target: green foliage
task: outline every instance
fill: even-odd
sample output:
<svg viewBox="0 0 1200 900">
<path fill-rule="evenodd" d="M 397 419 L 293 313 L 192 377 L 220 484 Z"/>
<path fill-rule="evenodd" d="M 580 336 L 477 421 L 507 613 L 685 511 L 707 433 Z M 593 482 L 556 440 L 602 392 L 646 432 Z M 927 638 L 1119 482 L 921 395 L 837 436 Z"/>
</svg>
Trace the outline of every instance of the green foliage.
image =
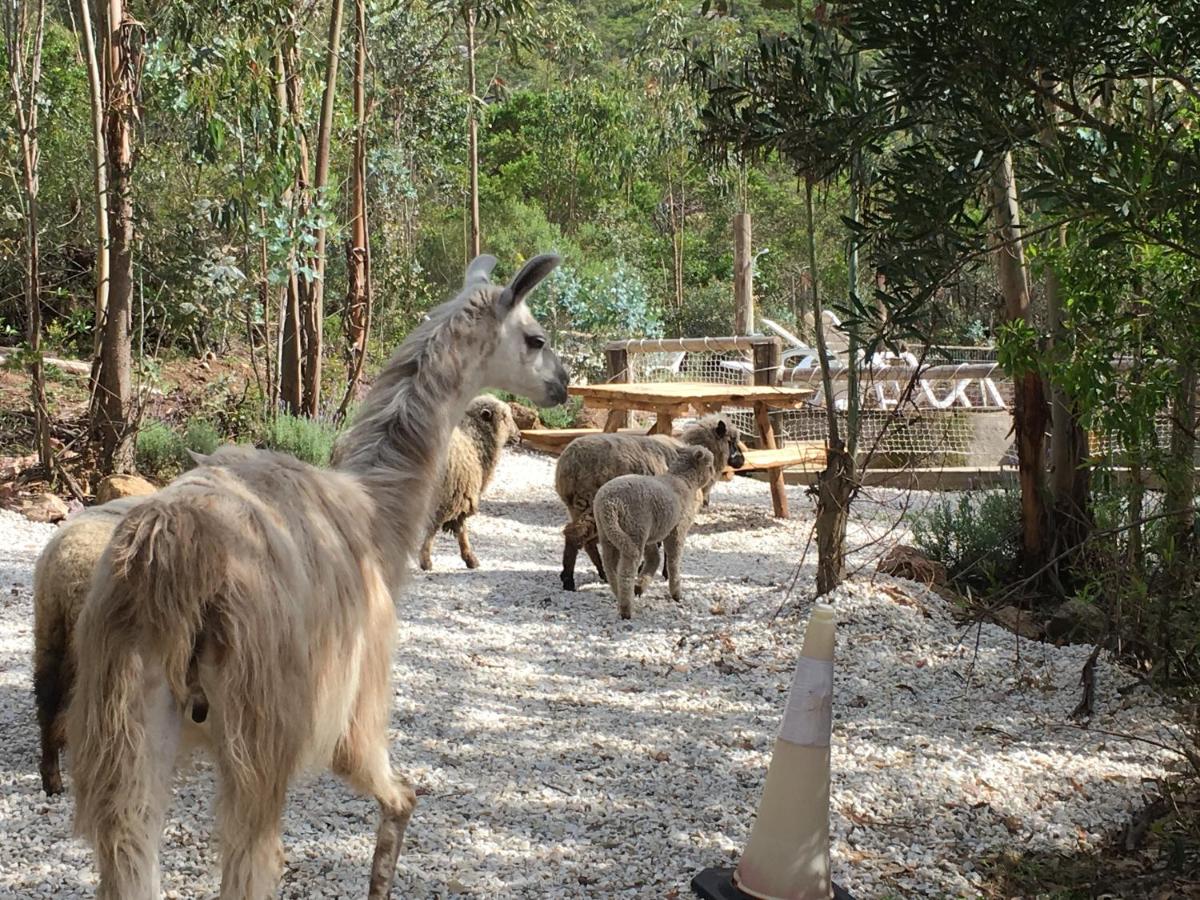
<svg viewBox="0 0 1200 900">
<path fill-rule="evenodd" d="M 328 465 L 333 447 L 341 429 L 327 420 L 306 418 L 280 413 L 265 424 L 261 444 L 268 449 L 290 454 L 300 460 L 315 466 L 324 467 Z"/>
<path fill-rule="evenodd" d="M 214 452 L 222 443 L 222 437 L 215 427 L 209 422 L 203 419 L 194 418 L 188 421 L 184 434 L 183 441 L 185 448 L 202 455 L 208 455 Z"/>
<path fill-rule="evenodd" d="M 570 428 L 575 426 L 582 407 L 581 399 L 573 396 L 567 403 L 560 405 L 539 410 L 539 417 L 546 428 L 557 429 Z"/>
<path fill-rule="evenodd" d="M 183 461 L 186 457 L 184 439 L 165 422 L 151 421 L 142 424 L 136 437 L 135 463 L 139 472 L 149 477 L 165 481 L 175 476 L 183 468 Z"/>
<path fill-rule="evenodd" d="M 961 494 L 955 499 L 940 498 L 914 516 L 912 526 L 915 545 L 930 558 L 945 565 L 949 576 L 957 582 L 985 589 L 994 587 L 1010 574 L 1017 554 L 1019 538 L 1019 497 L 1015 492 L 1003 490 Z"/>
</svg>

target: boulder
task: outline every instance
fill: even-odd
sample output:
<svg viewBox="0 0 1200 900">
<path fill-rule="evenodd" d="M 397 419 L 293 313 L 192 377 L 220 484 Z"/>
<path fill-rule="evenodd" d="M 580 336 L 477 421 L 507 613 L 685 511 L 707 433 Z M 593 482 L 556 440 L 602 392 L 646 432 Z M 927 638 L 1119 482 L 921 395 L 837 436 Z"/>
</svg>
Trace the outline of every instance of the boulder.
<svg viewBox="0 0 1200 900">
<path fill-rule="evenodd" d="M 517 402 L 510 402 L 509 405 L 514 419 L 519 429 L 524 430 L 540 428 L 541 424 L 537 410 L 533 408 Z"/>
<path fill-rule="evenodd" d="M 25 499 L 21 504 L 18 511 L 31 521 L 47 523 L 52 523 L 60 521 L 66 518 L 70 510 L 65 502 L 53 494 L 45 493 L 34 495 Z"/>
<path fill-rule="evenodd" d="M 575 427 L 584 428 L 593 428 L 604 429 L 607 419 L 607 412 L 603 410 L 587 407 L 581 407 L 576 414 L 575 419 Z"/>
<path fill-rule="evenodd" d="M 96 489 L 96 500 L 99 505 L 116 499 L 133 496 L 144 496 L 156 492 L 157 487 L 146 479 L 136 475 L 120 474 L 113 474 L 102 479 Z"/>
<path fill-rule="evenodd" d="M 947 573 L 944 564 L 928 559 L 920 550 L 908 545 L 896 545 L 877 563 L 877 569 L 880 573 L 917 582 L 931 588 L 946 585 Z"/>
<path fill-rule="evenodd" d="M 1045 629 L 1047 639 L 1062 643 L 1095 643 L 1102 639 L 1107 631 L 1108 621 L 1105 612 L 1094 604 L 1079 598 L 1072 598 L 1063 602 L 1054 612 Z"/>
<path fill-rule="evenodd" d="M 995 610 L 992 614 L 997 624 L 1022 637 L 1031 640 L 1037 640 L 1041 638 L 1041 630 L 1033 621 L 1029 613 L 1011 605 L 1007 605 Z"/>
</svg>

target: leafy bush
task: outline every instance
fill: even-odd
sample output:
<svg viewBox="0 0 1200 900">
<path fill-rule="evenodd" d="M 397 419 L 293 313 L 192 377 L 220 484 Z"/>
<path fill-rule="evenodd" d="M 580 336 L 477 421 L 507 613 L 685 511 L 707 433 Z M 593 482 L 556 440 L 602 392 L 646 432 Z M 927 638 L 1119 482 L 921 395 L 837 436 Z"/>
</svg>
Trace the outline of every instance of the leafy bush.
<svg viewBox="0 0 1200 900">
<path fill-rule="evenodd" d="M 993 586 L 1006 575 L 1016 561 L 1019 547 L 1020 500 L 1017 493 L 1009 490 L 961 494 L 956 500 L 942 499 L 915 516 L 912 527 L 915 545 L 930 558 L 943 563 L 952 579 L 981 587 Z"/>
<path fill-rule="evenodd" d="M 165 423 L 160 421 L 152 421 L 142 425 L 137 434 L 135 448 L 135 465 L 142 474 L 162 480 L 168 479 L 178 473 L 182 467 L 182 461 L 186 456 L 183 439 Z"/>
<path fill-rule="evenodd" d="M 572 397 L 564 404 L 539 410 L 539 416 L 545 427 L 553 429 L 569 428 L 574 427 L 582 406 L 582 400 L 578 397 Z"/>
<path fill-rule="evenodd" d="M 197 453 L 207 455 L 215 451 L 222 442 L 222 437 L 214 426 L 205 419 L 193 419 L 188 421 L 183 440 L 184 447 Z"/>
<path fill-rule="evenodd" d="M 338 427 L 329 421 L 321 419 L 311 419 L 280 413 L 273 420 L 266 423 L 262 441 L 263 445 L 269 449 L 287 453 L 306 463 L 323 467 L 328 465 L 333 447 L 340 431 Z"/>
</svg>

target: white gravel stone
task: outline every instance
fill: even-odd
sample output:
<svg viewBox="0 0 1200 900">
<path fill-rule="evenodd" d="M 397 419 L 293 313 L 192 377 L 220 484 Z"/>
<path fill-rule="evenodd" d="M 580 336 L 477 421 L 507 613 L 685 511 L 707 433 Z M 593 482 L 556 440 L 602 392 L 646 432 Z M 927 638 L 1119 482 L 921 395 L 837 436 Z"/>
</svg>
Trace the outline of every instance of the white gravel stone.
<svg viewBox="0 0 1200 900">
<path fill-rule="evenodd" d="M 741 479 L 718 487 L 690 535 L 684 558 L 684 601 L 675 605 L 659 580 L 636 602 L 632 621 L 619 621 L 614 600 L 581 555 L 577 594 L 559 590 L 561 508 L 552 490 L 553 460 L 521 452 L 506 455 L 472 531 L 482 569 L 465 570 L 449 537 L 438 539 L 432 574 L 415 573 L 412 592 L 400 601 L 392 756 L 422 791 L 397 874 L 396 897 L 687 897 L 689 878 L 702 867 L 735 861 L 749 834 L 811 601 L 815 554 L 796 572 L 812 526 L 810 501 L 799 488 L 788 489 L 793 520 L 772 520 L 766 485 Z M 836 879 L 859 897 L 977 895 L 979 859 L 1005 848 L 1072 852 L 1094 848 L 1141 803 L 1142 779 L 1162 775 L 1167 760 L 1154 747 L 1101 732 L 1163 739 L 1172 721 L 1170 711 L 1145 690 L 1123 697 L 1116 690 L 1132 680 L 1102 656 L 1097 669 L 1097 716 L 1089 730 L 1072 727 L 1067 715 L 1079 699 L 1079 674 L 1091 648 L 1032 644 L 992 625 L 963 630 L 942 598 L 910 583 L 874 575 L 871 559 L 909 534 L 899 516 L 914 498 L 876 489 L 859 504 L 852 525 L 854 579 L 835 594 L 839 628 L 834 711 L 832 849 Z M 30 682 L 32 563 L 54 528 L 0 512 L 0 898 L 93 896 L 96 880 L 90 851 L 71 835 L 72 795 L 44 798 L 37 773 L 37 734 Z M 376 821 L 375 805 L 324 774 L 292 787 L 285 819 L 286 869 L 281 897 L 358 897 L 365 893 Z M 212 769 L 203 761 L 181 775 L 163 842 L 164 889 L 171 898 L 215 897 L 220 877 L 212 830 Z"/>
</svg>

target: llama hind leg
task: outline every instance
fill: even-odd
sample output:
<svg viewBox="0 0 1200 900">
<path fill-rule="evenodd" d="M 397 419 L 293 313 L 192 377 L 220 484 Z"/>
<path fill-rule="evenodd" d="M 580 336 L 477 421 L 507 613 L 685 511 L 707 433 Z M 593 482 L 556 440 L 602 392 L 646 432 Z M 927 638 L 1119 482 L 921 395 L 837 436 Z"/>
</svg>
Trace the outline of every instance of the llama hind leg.
<svg viewBox="0 0 1200 900">
<path fill-rule="evenodd" d="M 429 571 L 432 567 L 432 547 L 437 531 L 435 526 L 426 536 L 421 546 L 419 554 L 419 567 L 424 571 Z"/>
<path fill-rule="evenodd" d="M 468 568 L 476 570 L 479 566 L 479 561 L 474 553 L 470 543 L 466 520 L 464 519 L 456 524 L 454 528 L 460 551 L 460 557 Z"/>
<path fill-rule="evenodd" d="M 249 783 L 236 777 L 229 763 L 220 764 L 220 794 L 218 804 L 219 841 L 222 857 L 222 871 L 220 900 L 263 900 L 277 896 L 284 861 L 281 836 L 281 821 L 287 785 L 287 773 L 270 762 L 264 767 L 270 771 L 254 771 Z"/>
<path fill-rule="evenodd" d="M 645 548 L 642 564 L 634 590 L 635 596 L 641 596 L 653 576 L 657 571 L 660 560 L 659 544 L 651 541 Z"/>
<path fill-rule="evenodd" d="M 357 728 L 339 747 L 333 765 L 335 773 L 342 777 L 358 792 L 375 797 L 380 806 L 381 816 L 372 863 L 368 900 L 385 900 L 390 894 L 399 853 L 407 826 L 416 803 L 416 794 L 408 780 L 394 772 L 390 764 L 385 734 L 381 732 L 375 740 Z"/>
<path fill-rule="evenodd" d="M 63 789 L 60 767 L 60 754 L 63 742 L 62 718 L 66 696 L 69 689 L 65 660 L 47 655 L 37 660 L 34 676 L 34 686 L 38 720 L 41 738 L 41 751 L 40 772 L 43 790 L 48 795 L 59 794 Z"/>
</svg>

